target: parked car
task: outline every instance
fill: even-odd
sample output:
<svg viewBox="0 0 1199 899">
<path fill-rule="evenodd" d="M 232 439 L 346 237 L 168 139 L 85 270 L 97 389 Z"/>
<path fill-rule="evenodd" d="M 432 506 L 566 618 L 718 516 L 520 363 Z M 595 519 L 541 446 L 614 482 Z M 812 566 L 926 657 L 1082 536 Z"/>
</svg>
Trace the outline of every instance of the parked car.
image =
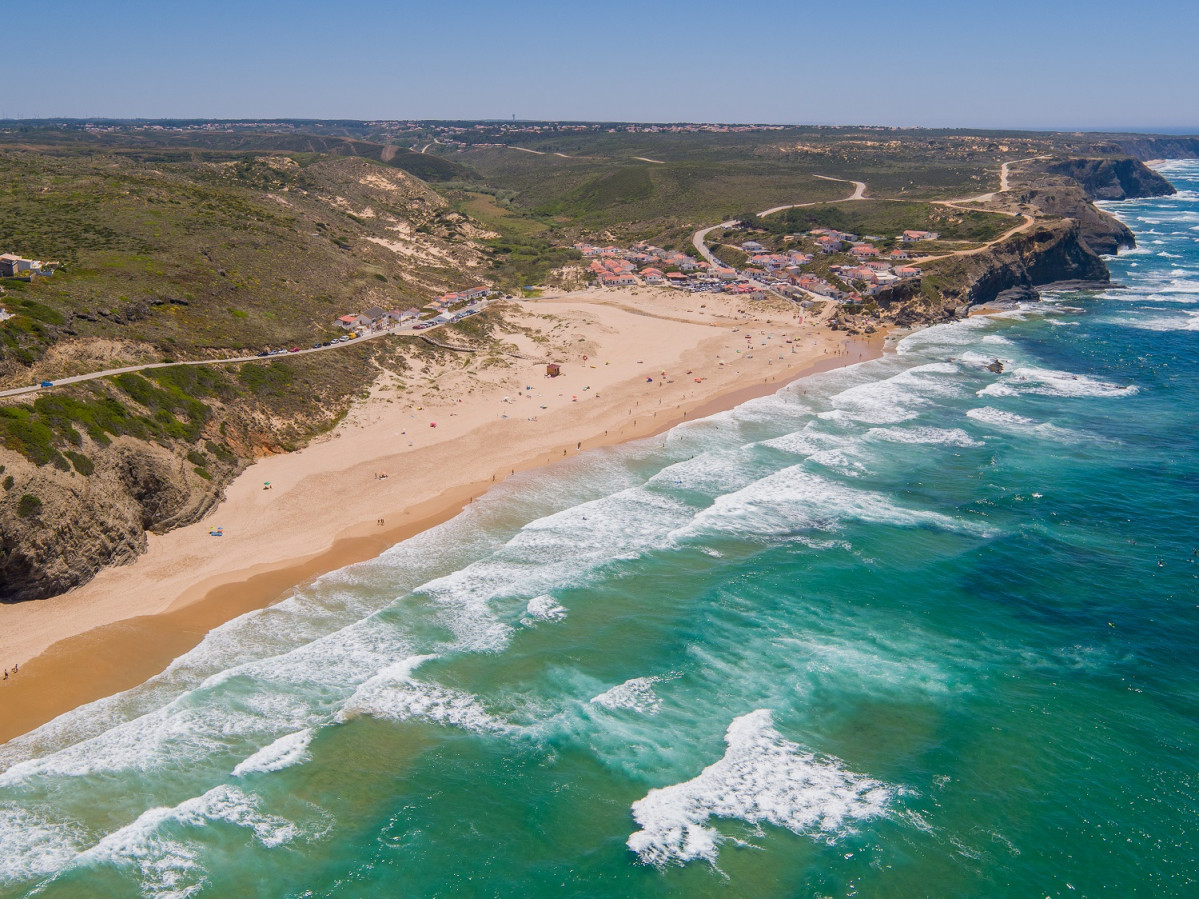
<svg viewBox="0 0 1199 899">
<path fill-rule="evenodd" d="M 297 353 L 301 351 L 299 347 L 292 347 L 289 352 L 293 353 Z"/>
<path fill-rule="evenodd" d="M 53 382 L 49 380 L 43 380 L 39 386 L 43 388 L 53 387 Z"/>
<path fill-rule="evenodd" d="M 267 357 L 271 355 L 271 351 L 267 350 L 263 350 L 256 355 L 259 357 Z"/>
</svg>

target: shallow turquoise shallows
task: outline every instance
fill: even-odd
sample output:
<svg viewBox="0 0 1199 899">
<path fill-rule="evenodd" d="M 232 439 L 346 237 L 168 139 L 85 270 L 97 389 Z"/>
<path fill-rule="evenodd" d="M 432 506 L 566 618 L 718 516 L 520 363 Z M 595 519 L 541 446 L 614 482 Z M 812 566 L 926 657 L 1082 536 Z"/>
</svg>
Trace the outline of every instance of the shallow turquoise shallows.
<svg viewBox="0 0 1199 899">
<path fill-rule="evenodd" d="M 1199 162 L 1166 164 L 1179 196 L 1109 205 L 1137 234 L 1141 247 L 1110 261 L 1123 290 L 1057 295 L 1000 316 L 938 326 L 904 338 L 886 358 L 818 377 L 648 441 L 597 452 L 513 479 L 454 520 L 366 562 L 328 575 L 278 605 L 228 623 L 147 685 L 70 713 L 0 749 L 0 895 L 59 897 L 187 896 L 545 896 L 1182 897 L 1199 895 Z"/>
</svg>

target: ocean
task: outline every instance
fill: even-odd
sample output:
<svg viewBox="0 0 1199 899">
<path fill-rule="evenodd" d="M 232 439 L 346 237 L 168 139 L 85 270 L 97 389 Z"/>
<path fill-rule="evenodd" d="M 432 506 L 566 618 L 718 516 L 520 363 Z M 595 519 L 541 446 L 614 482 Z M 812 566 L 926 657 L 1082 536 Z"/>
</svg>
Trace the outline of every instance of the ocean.
<svg viewBox="0 0 1199 899">
<path fill-rule="evenodd" d="M 1178 196 L 1104 204 L 1137 232 L 1140 247 L 1109 261 L 1120 290 L 1048 294 L 1041 303 L 909 334 L 884 358 L 806 379 L 771 396 L 637 443 L 592 452 L 509 480 L 453 520 L 221 627 L 146 685 L 75 710 L 0 748 L 0 895 L 53 897 L 682 896 L 1058 897 L 1199 895 L 1199 162 L 1163 164 Z"/>
</svg>

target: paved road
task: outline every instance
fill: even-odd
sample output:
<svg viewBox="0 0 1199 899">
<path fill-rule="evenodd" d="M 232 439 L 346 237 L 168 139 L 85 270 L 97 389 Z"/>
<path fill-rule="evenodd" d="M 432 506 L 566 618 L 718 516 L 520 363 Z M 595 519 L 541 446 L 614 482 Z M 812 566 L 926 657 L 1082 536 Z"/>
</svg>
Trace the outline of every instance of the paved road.
<svg viewBox="0 0 1199 899">
<path fill-rule="evenodd" d="M 251 355 L 227 358 L 191 360 L 142 364 L 54 379 L 53 388 L 126 373 L 177 366 L 212 365 L 263 361 L 269 359 L 336 350 L 387 335 L 424 335 L 444 326 L 436 325 L 430 328 L 415 332 L 410 326 L 373 331 L 342 343 L 334 343 L 329 346 L 304 348 L 296 352 L 281 353 L 268 356 Z M 0 391 L 0 398 L 42 392 L 53 389 L 32 385 Z M 481 312 L 494 301 L 485 301 L 478 306 Z"/>
</svg>

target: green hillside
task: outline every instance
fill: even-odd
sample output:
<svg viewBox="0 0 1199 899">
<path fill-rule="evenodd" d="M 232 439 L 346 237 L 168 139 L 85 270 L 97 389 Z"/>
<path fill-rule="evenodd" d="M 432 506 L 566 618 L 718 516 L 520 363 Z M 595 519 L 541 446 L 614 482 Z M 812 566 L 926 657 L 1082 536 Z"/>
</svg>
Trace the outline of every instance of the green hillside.
<svg viewBox="0 0 1199 899">
<path fill-rule="evenodd" d="M 147 351 L 167 357 L 313 340 L 329 331 L 335 317 L 373 305 L 391 308 L 421 303 L 432 293 L 479 279 L 468 269 L 481 261 L 484 248 L 464 235 L 468 222 L 421 182 L 380 162 L 334 156 L 275 156 L 152 162 L 121 155 L 47 154 L 0 150 L 0 246 L 4 251 L 63 264 L 53 277 L 3 282 L 4 302 L 17 317 L 0 330 L 0 382 L 17 374 L 57 340 L 67 338 L 119 338 L 146 345 Z"/>
</svg>

